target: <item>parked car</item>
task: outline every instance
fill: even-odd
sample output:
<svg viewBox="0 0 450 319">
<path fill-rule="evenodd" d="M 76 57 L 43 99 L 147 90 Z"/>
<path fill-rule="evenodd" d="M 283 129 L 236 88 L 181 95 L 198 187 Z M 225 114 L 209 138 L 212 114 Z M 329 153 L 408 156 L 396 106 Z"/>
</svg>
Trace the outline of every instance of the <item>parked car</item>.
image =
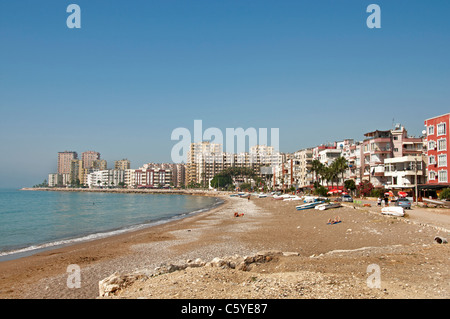
<svg viewBox="0 0 450 319">
<path fill-rule="evenodd" d="M 341 200 L 343 202 L 353 202 L 353 198 L 349 195 L 342 195 Z"/>
<path fill-rule="evenodd" d="M 396 202 L 396 206 L 398 206 L 402 207 L 406 209 L 411 209 L 411 203 L 408 199 L 404 198 L 398 198 Z"/>
</svg>

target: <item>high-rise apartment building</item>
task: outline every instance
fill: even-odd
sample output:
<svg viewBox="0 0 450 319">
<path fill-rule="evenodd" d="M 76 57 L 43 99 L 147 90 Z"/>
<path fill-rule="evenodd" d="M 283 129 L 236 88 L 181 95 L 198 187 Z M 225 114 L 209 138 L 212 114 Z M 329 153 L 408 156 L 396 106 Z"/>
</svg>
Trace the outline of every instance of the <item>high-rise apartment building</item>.
<svg viewBox="0 0 450 319">
<path fill-rule="evenodd" d="M 69 180 L 71 185 L 80 184 L 82 184 L 83 178 L 82 160 L 77 159 L 73 159 L 71 162 L 71 168 L 69 176 Z"/>
<path fill-rule="evenodd" d="M 122 170 L 130 169 L 130 161 L 127 159 L 121 159 L 123 160 L 119 160 L 115 161 L 115 169 Z"/>
<path fill-rule="evenodd" d="M 92 168 L 96 170 L 106 170 L 107 168 L 107 161 L 103 159 L 98 159 L 93 161 Z"/>
<path fill-rule="evenodd" d="M 100 154 L 99 152 L 91 151 L 85 151 L 87 152 L 83 152 L 81 157 L 83 164 L 83 168 L 85 169 L 89 169 L 93 168 L 94 162 L 95 160 L 99 160 L 100 158 Z"/>
<path fill-rule="evenodd" d="M 70 151 L 65 151 L 63 152 L 58 152 L 58 156 L 57 171 L 58 174 L 70 174 L 71 168 L 71 162 L 73 159 L 77 159 L 78 156 L 76 152 Z"/>
<path fill-rule="evenodd" d="M 280 165 L 283 161 L 282 155 L 271 146 L 261 145 L 257 145 L 250 147 L 250 152 L 234 153 L 227 153 L 222 151 L 222 145 L 203 141 L 205 142 L 192 143 L 188 154 L 188 158 L 186 166 L 186 184 L 202 184 L 207 188 L 209 185 L 209 181 L 216 175 L 226 169 L 232 167 L 240 167 L 252 169 L 256 174 L 260 174 L 260 168 L 263 166 L 273 166 Z"/>
</svg>

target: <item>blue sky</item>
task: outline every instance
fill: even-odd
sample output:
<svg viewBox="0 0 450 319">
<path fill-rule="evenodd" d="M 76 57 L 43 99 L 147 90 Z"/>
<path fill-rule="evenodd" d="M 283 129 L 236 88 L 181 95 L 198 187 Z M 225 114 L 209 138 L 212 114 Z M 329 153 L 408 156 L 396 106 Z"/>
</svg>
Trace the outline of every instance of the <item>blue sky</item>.
<svg viewBox="0 0 450 319">
<path fill-rule="evenodd" d="M 217 127 L 224 131 L 228 127 L 280 128 L 280 151 L 288 152 L 346 138 L 362 139 L 364 133 L 377 129 L 390 129 L 393 122 L 403 124 L 411 135 L 421 135 L 424 119 L 450 111 L 450 2 L 446 0 L 396 0 L 382 1 L 345 0 L 339 1 L 191 0 L 119 1 L 82 0 L 28 1 L 0 1 L 0 158 L 0 187 L 20 187 L 39 183 L 56 169 L 57 152 L 67 150 L 77 151 L 96 150 L 112 165 L 115 159 L 129 158 L 134 169 L 147 162 L 170 162 L 170 151 L 177 142 L 170 139 L 172 130 L 183 126 L 193 131 L 194 120 L 202 119 L 204 128 Z M 371 2 L 381 6 L 381 29 L 368 29 L 366 8 Z M 81 29 L 67 29 L 67 5 L 77 3 L 81 9 Z"/>
</svg>

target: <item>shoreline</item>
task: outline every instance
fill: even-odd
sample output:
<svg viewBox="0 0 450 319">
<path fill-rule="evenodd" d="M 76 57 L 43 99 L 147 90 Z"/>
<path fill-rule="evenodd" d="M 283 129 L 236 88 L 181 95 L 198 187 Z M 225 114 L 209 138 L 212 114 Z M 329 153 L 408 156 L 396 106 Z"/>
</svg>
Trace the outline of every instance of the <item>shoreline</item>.
<svg viewBox="0 0 450 319">
<path fill-rule="evenodd" d="M 10 251 L 0 252 L 0 262 L 8 261 L 32 256 L 41 252 L 49 251 L 60 248 L 69 247 L 80 243 L 84 243 L 107 238 L 124 234 L 136 232 L 168 223 L 173 222 L 207 212 L 223 205 L 225 201 L 222 195 L 205 194 L 204 192 L 157 192 L 153 192 L 146 190 L 141 190 L 117 191 L 105 189 L 93 190 L 88 189 L 80 192 L 93 192 L 116 193 L 134 194 L 138 193 L 149 194 L 167 195 L 171 194 L 176 195 L 192 195 L 213 197 L 217 199 L 215 204 L 197 210 L 158 220 L 152 222 L 121 227 L 101 232 L 86 234 L 70 238 L 64 238 L 50 242 L 35 244 L 25 247 L 15 249 Z M 30 188 L 23 188 L 18 190 L 45 191 L 52 191 L 63 192 L 68 190 L 64 188 L 40 188 L 36 189 Z M 72 192 L 78 191 L 80 189 L 73 189 Z"/>
<path fill-rule="evenodd" d="M 101 238 L 71 244 L 60 247 L 52 248 L 19 258 L 0 262 L 0 299 L 11 298 L 40 298 L 48 298 L 44 295 L 36 294 L 28 295 L 27 291 L 30 285 L 39 285 L 39 281 L 56 276 L 67 276 L 66 270 L 69 265 L 77 264 L 81 267 L 89 267 L 119 259 L 126 265 L 125 259 L 133 252 L 132 246 L 144 242 L 158 242 L 172 239 L 172 236 L 163 235 L 167 230 L 192 223 L 207 216 L 228 205 L 227 199 L 222 197 L 222 203 L 205 211 L 174 220 L 169 220 L 164 223 Z M 88 288 L 90 292 L 74 291 L 76 295 L 67 298 L 93 298 L 92 289 L 96 290 L 97 282 L 91 282 Z M 58 298 L 58 294 L 50 296 L 51 299 Z M 35 288 L 41 292 L 42 288 Z"/>
<path fill-rule="evenodd" d="M 235 192 L 221 191 L 208 190 L 188 189 L 139 189 L 117 188 L 108 189 L 104 188 L 99 189 L 95 188 L 57 188 L 59 187 L 51 188 L 48 187 L 44 188 L 35 188 L 25 187 L 17 190 L 24 191 L 46 191 L 69 192 L 92 192 L 115 193 L 122 193 L 145 194 L 166 194 L 191 195 L 210 196 L 215 197 L 221 195 L 229 195 Z"/>
<path fill-rule="evenodd" d="M 294 256 L 277 258 L 272 262 L 262 265 L 257 265 L 249 272 L 201 267 L 147 278 L 119 291 L 118 298 L 209 298 L 291 298 L 402 298 L 450 298 L 450 288 L 447 279 L 450 275 L 448 255 L 450 246 L 434 244 L 433 239 L 435 235 L 447 237 L 449 233 L 419 224 L 405 222 L 401 219 L 384 216 L 372 210 L 356 209 L 348 207 L 323 211 L 295 211 L 296 202 L 277 201 L 267 198 L 246 200 L 241 198 L 222 196 L 225 202 L 212 210 L 154 227 L 49 251 L 16 260 L 0 262 L 0 298 L 69 298 L 94 299 L 99 297 L 99 282 L 114 273 L 125 274 L 143 273 L 149 274 L 161 265 L 176 264 L 199 258 L 205 261 L 210 261 L 217 257 L 240 255 L 249 256 L 261 251 L 274 250 L 286 252 L 295 252 Z M 383 271 L 384 290 L 368 289 L 365 282 L 367 264 L 379 264 Z M 68 289 L 67 284 L 67 267 L 73 263 L 81 267 L 81 289 Z M 343 222 L 336 225 L 327 225 L 326 221 L 338 214 Z M 253 278 L 260 278 L 271 287 L 263 290 L 259 281 Z M 302 286 L 307 294 L 298 295 L 298 290 L 288 288 Z M 286 287 L 281 287 L 280 278 L 290 284 Z M 245 213 L 242 217 L 234 218 L 234 212 Z M 194 289 L 199 279 L 203 285 L 200 289 Z M 312 281 L 314 290 L 305 284 Z"/>
</svg>

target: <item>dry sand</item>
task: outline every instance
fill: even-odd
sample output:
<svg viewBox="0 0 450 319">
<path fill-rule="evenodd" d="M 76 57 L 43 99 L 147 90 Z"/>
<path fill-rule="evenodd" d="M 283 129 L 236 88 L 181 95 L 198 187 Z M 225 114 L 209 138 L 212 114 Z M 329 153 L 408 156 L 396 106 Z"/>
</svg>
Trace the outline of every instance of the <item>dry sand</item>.
<svg viewBox="0 0 450 319">
<path fill-rule="evenodd" d="M 253 198 L 249 201 L 241 198 L 224 197 L 227 203 L 208 212 L 173 222 L 130 233 L 44 252 L 16 260 L 0 262 L 0 298 L 95 298 L 99 296 L 98 282 L 116 272 L 121 274 L 140 273 L 151 274 L 155 268 L 165 263 L 183 264 L 186 260 L 200 258 L 207 262 L 216 257 L 238 255 L 243 256 L 269 250 L 298 253 L 298 256 L 278 256 L 265 263 L 256 264 L 248 271 L 217 267 L 190 268 L 139 280 L 119 291 L 112 297 L 127 298 L 450 298 L 449 245 L 434 243 L 434 236 L 450 237 L 442 216 L 448 221 L 450 217 L 448 210 L 441 211 L 437 219 L 427 216 L 426 222 L 414 215 L 415 210 L 408 211 L 409 216 L 398 218 L 380 215 L 380 208 L 355 207 L 351 204 L 340 208 L 323 211 L 312 210 L 298 211 L 294 208 L 299 202 L 276 201 L 270 198 Z M 81 267 L 81 288 L 67 288 L 67 267 L 73 263 Z M 380 267 L 381 288 L 369 288 L 367 267 L 374 263 Z M 327 221 L 338 215 L 343 222 L 327 226 Z M 234 217 L 234 212 L 245 213 L 242 217 Z"/>
</svg>

